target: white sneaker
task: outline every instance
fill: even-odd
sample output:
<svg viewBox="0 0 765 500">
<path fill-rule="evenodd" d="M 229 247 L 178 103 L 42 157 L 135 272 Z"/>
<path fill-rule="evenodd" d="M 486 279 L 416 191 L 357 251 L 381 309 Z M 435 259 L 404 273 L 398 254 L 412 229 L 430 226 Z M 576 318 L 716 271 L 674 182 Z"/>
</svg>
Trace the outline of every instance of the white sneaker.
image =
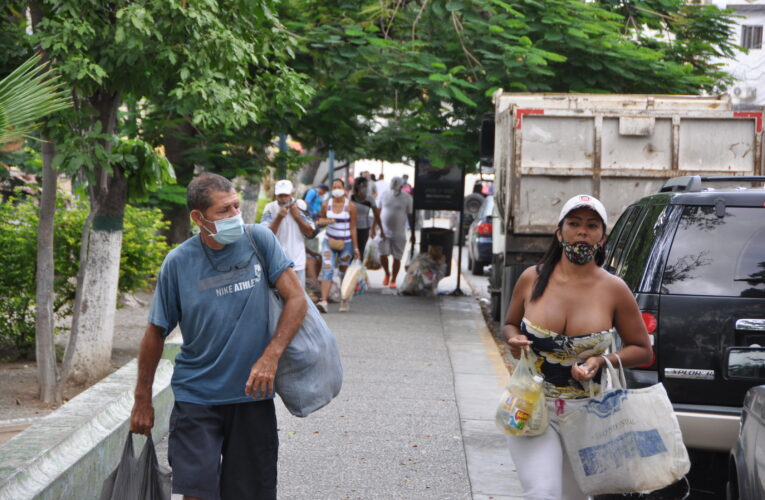
<svg viewBox="0 0 765 500">
<path fill-rule="evenodd" d="M 342 301 L 339 307 L 339 312 L 348 312 L 350 308 L 349 302 L 347 301 Z"/>
<path fill-rule="evenodd" d="M 321 301 L 316 304 L 317 305 L 317 309 L 322 313 L 328 313 L 328 302 L 326 301 Z"/>
</svg>

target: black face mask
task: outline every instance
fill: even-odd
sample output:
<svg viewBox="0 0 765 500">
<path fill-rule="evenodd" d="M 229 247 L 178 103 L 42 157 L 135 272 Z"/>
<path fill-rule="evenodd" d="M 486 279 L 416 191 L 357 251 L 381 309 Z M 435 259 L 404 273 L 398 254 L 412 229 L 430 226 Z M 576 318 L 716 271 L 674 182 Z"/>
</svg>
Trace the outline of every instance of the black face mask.
<svg viewBox="0 0 765 500">
<path fill-rule="evenodd" d="M 595 256 L 600 247 L 597 245 L 591 245 L 584 242 L 579 242 L 571 244 L 561 241 L 561 245 L 569 260 L 576 265 L 584 265 L 590 262 Z"/>
</svg>

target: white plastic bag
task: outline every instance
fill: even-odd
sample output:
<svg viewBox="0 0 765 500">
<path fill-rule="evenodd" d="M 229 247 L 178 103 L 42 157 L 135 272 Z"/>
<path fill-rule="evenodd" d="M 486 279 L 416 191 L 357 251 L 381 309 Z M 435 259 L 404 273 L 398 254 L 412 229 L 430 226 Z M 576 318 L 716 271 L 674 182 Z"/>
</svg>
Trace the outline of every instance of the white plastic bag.
<svg viewBox="0 0 765 500">
<path fill-rule="evenodd" d="M 357 282 L 354 293 L 354 295 L 360 295 L 367 292 L 369 289 L 369 283 L 368 274 L 366 268 L 362 268 L 362 271 L 360 277 Z"/>
<path fill-rule="evenodd" d="M 367 241 L 365 248 L 363 259 L 364 267 L 369 270 L 378 270 L 382 267 L 380 259 L 379 245 L 382 238 L 377 237 Z"/>
<path fill-rule="evenodd" d="M 438 283 L 443 277 L 446 269 L 445 260 L 441 252 L 437 250 L 441 248 L 431 246 L 428 253 L 421 253 L 414 257 L 406 267 L 406 272 L 403 284 L 400 290 L 403 295 L 431 296 L 437 295 Z"/>
<path fill-rule="evenodd" d="M 541 434 L 546 430 L 549 420 L 543 388 L 543 378 L 536 368 L 534 362 L 535 355 L 527 349 L 523 349 L 520 360 L 516 365 L 507 387 L 500 398 L 495 417 L 495 421 L 498 428 L 507 434 L 518 436 L 533 436 Z"/>
<path fill-rule="evenodd" d="M 346 301 L 350 300 L 353 296 L 359 281 L 363 276 L 364 268 L 358 259 L 354 259 L 347 269 L 343 278 L 341 286 L 341 296 L 342 300 Z"/>
<path fill-rule="evenodd" d="M 647 492 L 665 487 L 681 479 L 690 469 L 689 457 L 683 442 L 678 422 L 664 387 L 661 383 L 642 389 L 627 389 L 622 367 L 616 372 L 607 360 L 611 387 L 579 408 L 560 416 L 560 432 L 576 479 L 582 491 L 588 495 L 612 493 Z"/>
</svg>

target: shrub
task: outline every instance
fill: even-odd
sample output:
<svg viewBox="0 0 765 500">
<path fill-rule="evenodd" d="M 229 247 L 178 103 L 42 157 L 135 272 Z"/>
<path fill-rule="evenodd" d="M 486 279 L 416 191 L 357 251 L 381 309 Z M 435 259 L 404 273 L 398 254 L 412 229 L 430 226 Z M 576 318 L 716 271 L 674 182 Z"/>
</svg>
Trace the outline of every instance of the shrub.
<svg viewBox="0 0 765 500">
<path fill-rule="evenodd" d="M 34 352 L 35 314 L 35 282 L 37 231 L 39 216 L 38 208 L 31 201 L 12 199 L 0 205 L 0 266 L 4 271 L 0 276 L 0 340 L 7 346 L 12 346 L 14 356 L 27 357 Z M 147 288 L 157 272 L 169 248 L 160 232 L 167 227 L 160 210 L 126 206 L 120 266 L 119 292 L 129 292 Z M 54 284 L 54 311 L 57 319 L 71 314 L 76 290 L 76 277 L 78 272 L 82 230 L 88 211 L 86 204 L 62 197 L 57 200 L 57 210 L 55 215 L 54 258 L 55 277 Z"/>
</svg>

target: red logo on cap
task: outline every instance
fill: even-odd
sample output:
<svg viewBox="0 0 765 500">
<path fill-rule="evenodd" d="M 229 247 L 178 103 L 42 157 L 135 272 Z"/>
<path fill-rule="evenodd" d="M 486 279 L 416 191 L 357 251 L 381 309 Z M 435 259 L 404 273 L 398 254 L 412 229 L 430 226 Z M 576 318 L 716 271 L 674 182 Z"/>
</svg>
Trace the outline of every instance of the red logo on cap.
<svg viewBox="0 0 765 500">
<path fill-rule="evenodd" d="M 587 202 L 591 201 L 589 200 L 591 199 L 587 196 L 580 196 L 580 201 Z"/>
</svg>

